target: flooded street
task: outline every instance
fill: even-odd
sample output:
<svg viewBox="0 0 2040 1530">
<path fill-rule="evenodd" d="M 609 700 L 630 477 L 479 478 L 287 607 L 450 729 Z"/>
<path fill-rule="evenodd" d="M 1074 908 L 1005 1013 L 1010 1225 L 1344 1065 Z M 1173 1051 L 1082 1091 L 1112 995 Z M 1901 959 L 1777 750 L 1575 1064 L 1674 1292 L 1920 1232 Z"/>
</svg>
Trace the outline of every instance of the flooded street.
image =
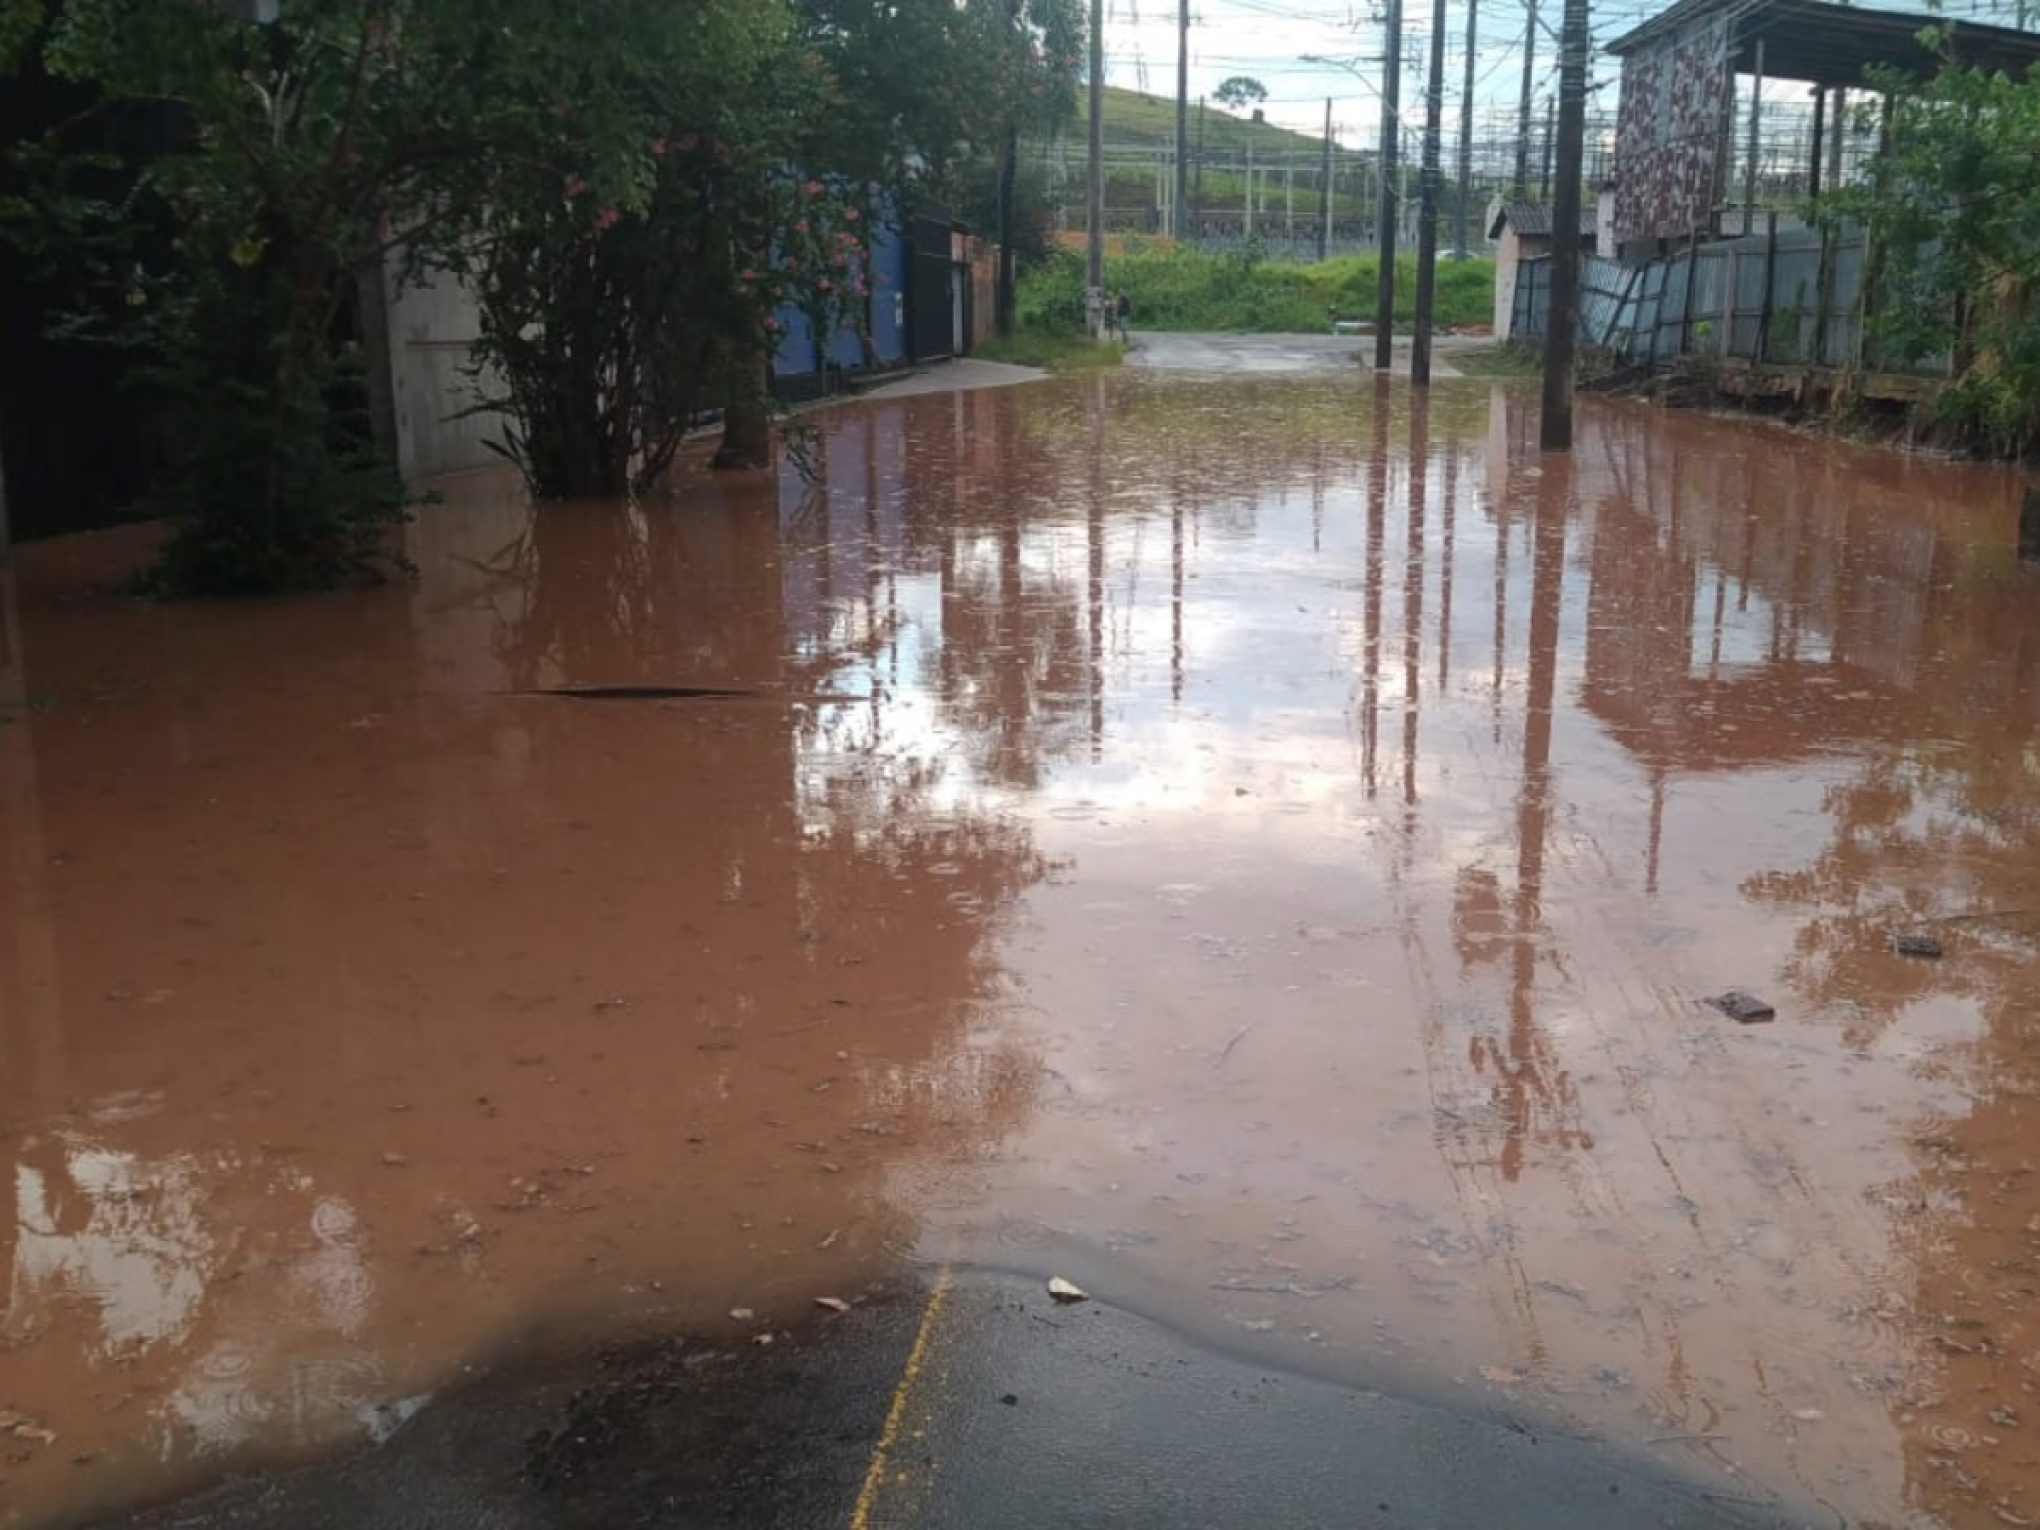
<svg viewBox="0 0 2040 1530">
<path fill-rule="evenodd" d="M 703 477 L 646 506 L 525 505 L 495 479 L 456 480 L 410 531 L 416 584 L 266 605 L 151 608 L 103 592 L 143 546 L 129 533 L 24 547 L 0 596 L 0 1526 L 63 1524 L 256 1462 L 388 1434 L 459 1370 L 533 1334 L 727 1330 L 947 1261 L 1051 1275 L 1261 1363 L 1543 1419 L 1718 1472 L 1830 1523 L 1957 1527 L 2040 1523 L 2040 582 L 2011 560 L 2015 478 L 1726 421 L 1583 399 L 1573 458 L 1540 458 L 1531 393 L 1453 381 L 1425 400 L 1365 376 L 1221 378 L 1135 373 L 856 403 L 811 418 L 820 483 Z M 1703 1001 L 1738 988 L 1776 1007 L 1771 1023 L 1741 1026 Z M 1939 959 L 1898 954 L 1899 933 L 1937 940 Z"/>
</svg>

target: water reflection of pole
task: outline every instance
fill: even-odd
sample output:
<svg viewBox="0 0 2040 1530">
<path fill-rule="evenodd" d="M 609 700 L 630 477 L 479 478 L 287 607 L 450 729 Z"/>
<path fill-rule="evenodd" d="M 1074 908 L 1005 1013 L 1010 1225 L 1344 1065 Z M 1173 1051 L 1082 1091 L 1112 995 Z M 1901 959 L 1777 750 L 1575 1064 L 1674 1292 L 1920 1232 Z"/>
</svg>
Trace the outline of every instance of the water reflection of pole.
<svg viewBox="0 0 2040 1530">
<path fill-rule="evenodd" d="M 1312 554 L 1321 554 L 1325 504 L 1325 470 L 1323 441 L 1314 442 L 1313 455 L 1311 524 L 1312 525 Z"/>
<path fill-rule="evenodd" d="M 1421 696 L 1421 631 L 1427 531 L 1428 448 L 1428 395 L 1413 391 L 1410 404 L 1407 494 L 1406 554 L 1403 599 L 1405 624 L 1404 647 L 1403 794 L 1405 809 L 1405 856 L 1413 847 L 1417 796 L 1417 757 Z"/>
<path fill-rule="evenodd" d="M 0 728 L 0 914 L 0 926 L 11 934 L 7 947 L 0 947 L 0 1062 L 12 1077 L 25 1080 L 41 1099 L 56 1096 L 63 1070 L 57 952 L 49 907 L 48 856 L 44 841 L 32 721 L 21 711 L 29 696 L 13 564 L 0 560 L 0 704 L 14 719 Z M 12 1229 L 12 1221 L 0 1224 L 0 1233 Z"/>
<path fill-rule="evenodd" d="M 1371 799 L 1376 791 L 1382 593 L 1388 460 L 1388 427 L 1389 393 L 1379 379 L 1374 390 L 1374 423 L 1369 470 L 1363 596 L 1362 768 L 1365 794 Z"/>
<path fill-rule="evenodd" d="M 1171 700 L 1178 705 L 1182 699 L 1184 667 L 1184 642 L 1183 635 L 1185 568 L 1184 545 L 1184 520 L 1180 485 L 1171 494 Z"/>
<path fill-rule="evenodd" d="M 1507 619 L 1507 590 L 1510 555 L 1509 523 L 1506 500 L 1508 485 L 1505 477 L 1501 494 L 1493 497 L 1492 504 L 1495 521 L 1495 541 L 1493 587 L 1493 658 L 1491 688 L 1491 737 L 1497 747 L 1501 744 Z"/>
<path fill-rule="evenodd" d="M 1016 769 L 1025 749 L 1029 708 L 1027 646 L 1024 640 L 1024 594 L 1022 586 L 1022 537 L 1018 504 L 1009 504 L 999 507 L 999 587 L 1000 611 L 997 658 L 1000 690 L 1001 757 L 1007 769 Z"/>
<path fill-rule="evenodd" d="M 1565 541 L 1565 499 L 1569 474 L 1552 458 L 1540 483 L 1533 528 L 1527 693 L 1517 817 L 1518 851 L 1508 1049 L 1506 1138 L 1500 1162 L 1505 1180 L 1515 1181 L 1521 1174 L 1533 1092 L 1541 1092 L 1534 1004 L 1543 872 L 1549 816 L 1549 774 Z"/>
<path fill-rule="evenodd" d="M 1442 508 L 1441 583 L 1438 631 L 1438 684 L 1441 694 L 1449 685 L 1453 579 L 1456 543 L 1456 519 L 1460 457 L 1457 449 L 1450 449 L 1445 458 L 1445 480 Z"/>
<path fill-rule="evenodd" d="M 1105 497 L 1104 460 L 1105 413 L 1104 378 L 1094 377 L 1090 393 L 1090 457 L 1087 517 L 1087 575 L 1090 693 L 1089 720 L 1092 762 L 1101 761 L 1104 717 L 1103 690 L 1104 501 Z"/>
</svg>

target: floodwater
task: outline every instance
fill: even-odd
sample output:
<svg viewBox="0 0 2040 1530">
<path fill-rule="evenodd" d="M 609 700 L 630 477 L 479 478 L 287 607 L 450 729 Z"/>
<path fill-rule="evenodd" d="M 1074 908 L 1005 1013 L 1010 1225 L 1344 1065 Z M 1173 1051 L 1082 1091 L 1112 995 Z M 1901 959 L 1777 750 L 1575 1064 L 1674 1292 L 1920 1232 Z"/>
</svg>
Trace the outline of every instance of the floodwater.
<svg viewBox="0 0 2040 1530">
<path fill-rule="evenodd" d="M 1365 377 L 1226 380 L 1131 374 L 846 405 L 820 417 L 808 449 L 823 485 L 698 478 L 646 505 L 525 507 L 490 478 L 457 481 L 411 532 L 416 584 L 270 605 L 152 609 L 103 592 L 138 544 L 116 535 L 25 548 L 0 592 L 0 1525 L 55 1524 L 258 1461 L 388 1432 L 450 1375 L 525 1334 L 756 1323 L 941 1259 L 1062 1275 L 1238 1352 L 1575 1426 L 1854 1524 L 1965 1526 L 2040 1522 L 2040 585 L 2011 561 L 2014 479 L 1725 421 L 1585 399 L 1573 458 L 1539 458 L 1530 398 L 1482 383 L 1441 384 L 1427 403 Z M 1772 1003 L 1775 1021 L 1742 1027 L 1701 1001 L 1735 987 Z M 742 695 L 566 697 L 571 687 L 692 686 Z M 1897 955 L 1894 933 L 1935 935 L 1939 960 Z"/>
</svg>

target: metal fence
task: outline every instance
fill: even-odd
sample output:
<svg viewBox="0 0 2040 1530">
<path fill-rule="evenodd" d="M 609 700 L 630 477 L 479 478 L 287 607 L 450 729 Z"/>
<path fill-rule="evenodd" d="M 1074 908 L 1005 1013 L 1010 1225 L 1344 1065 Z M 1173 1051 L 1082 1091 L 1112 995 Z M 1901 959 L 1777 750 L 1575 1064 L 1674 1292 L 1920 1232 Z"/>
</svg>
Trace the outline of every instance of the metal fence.
<svg viewBox="0 0 2040 1530">
<path fill-rule="evenodd" d="M 1641 266 L 1592 255 L 1582 260 L 1579 302 L 1579 341 L 1632 366 L 1660 366 L 1685 354 L 1773 365 L 1863 369 L 1931 376 L 1949 376 L 1952 364 L 1949 354 L 1907 359 L 1866 352 L 1863 318 L 1870 263 L 1868 243 L 1860 230 L 1777 229 L 1775 217 L 1766 233 L 1693 246 Z M 1518 267 L 1511 334 L 1540 342 L 1546 336 L 1551 258 L 1541 256 Z"/>
</svg>

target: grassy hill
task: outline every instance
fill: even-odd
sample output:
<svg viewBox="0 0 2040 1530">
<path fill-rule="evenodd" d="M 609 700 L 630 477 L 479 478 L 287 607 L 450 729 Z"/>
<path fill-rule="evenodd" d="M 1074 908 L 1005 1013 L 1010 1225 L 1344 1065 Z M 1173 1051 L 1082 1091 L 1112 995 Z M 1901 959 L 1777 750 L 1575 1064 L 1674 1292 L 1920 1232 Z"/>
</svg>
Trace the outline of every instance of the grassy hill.
<svg viewBox="0 0 2040 1530">
<path fill-rule="evenodd" d="M 1207 103 L 1202 113 L 1201 143 L 1204 169 L 1198 177 L 1199 205 L 1212 216 L 1240 217 L 1245 201 L 1245 181 L 1239 170 L 1250 153 L 1272 177 L 1284 165 L 1295 171 L 1299 216 L 1315 213 L 1318 169 L 1323 151 L 1322 139 L 1240 115 Z M 1114 211 L 1152 208 L 1156 173 L 1149 167 L 1129 168 L 1124 156 L 1152 151 L 1158 164 L 1175 143 L 1175 98 L 1108 86 L 1104 92 L 1104 141 L 1113 158 L 1106 169 L 1108 225 L 1117 227 Z M 1342 147 L 1336 151 L 1334 217 L 1344 220 L 1372 217 L 1372 195 L 1364 181 L 1374 156 Z M 1080 91 L 1076 116 L 1063 125 L 1059 137 L 1067 152 L 1081 153 L 1088 134 L 1088 99 Z M 1194 102 L 1189 113 L 1189 141 L 1194 153 L 1200 142 L 1199 111 Z M 1262 182 L 1261 194 L 1281 196 L 1277 179 Z M 1065 209 L 1065 220 L 1081 211 L 1075 206 Z M 1264 212 L 1276 205 L 1264 202 Z"/>
<path fill-rule="evenodd" d="M 1103 126 L 1107 143 L 1118 147 L 1149 144 L 1164 149 L 1173 144 L 1175 131 L 1175 97 L 1150 95 L 1109 85 L 1104 90 Z M 1256 154 L 1321 154 L 1322 139 L 1270 124 L 1252 122 L 1249 115 L 1238 115 L 1208 102 L 1203 111 L 1203 141 L 1206 155 L 1243 153 L 1250 144 Z M 1080 141 L 1088 131 L 1088 92 L 1079 91 L 1077 115 L 1067 132 Z M 1190 104 L 1188 137 L 1193 146 L 1199 138 L 1199 108 L 1195 101 Z"/>
</svg>

